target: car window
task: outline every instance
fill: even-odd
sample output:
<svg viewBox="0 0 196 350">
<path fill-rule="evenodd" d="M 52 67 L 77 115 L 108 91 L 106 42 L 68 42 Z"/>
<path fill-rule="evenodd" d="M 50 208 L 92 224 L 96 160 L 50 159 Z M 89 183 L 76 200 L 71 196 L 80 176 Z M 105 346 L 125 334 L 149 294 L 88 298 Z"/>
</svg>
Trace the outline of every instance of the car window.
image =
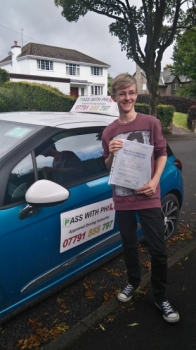
<svg viewBox="0 0 196 350">
<path fill-rule="evenodd" d="M 28 188 L 33 184 L 35 180 L 33 168 L 32 158 L 30 154 L 29 154 L 14 167 L 11 172 L 9 178 L 7 187 L 4 201 L 4 205 L 7 205 L 12 204 L 25 199 L 25 194 Z"/>
<path fill-rule="evenodd" d="M 29 137 L 38 131 L 41 127 L 36 125 L 32 125 L 23 123 L 16 122 L 12 122 L 0 120 L 0 159 L 7 153 L 13 149 Z"/>
<path fill-rule="evenodd" d="M 44 178 L 55 182 L 65 187 L 77 181 L 81 181 L 93 177 L 101 176 L 107 173 L 104 160 L 102 156 L 102 134 L 103 128 L 76 130 L 67 130 L 56 134 L 53 138 L 49 139 L 45 142 L 35 151 L 38 171 L 39 180 Z"/>
</svg>

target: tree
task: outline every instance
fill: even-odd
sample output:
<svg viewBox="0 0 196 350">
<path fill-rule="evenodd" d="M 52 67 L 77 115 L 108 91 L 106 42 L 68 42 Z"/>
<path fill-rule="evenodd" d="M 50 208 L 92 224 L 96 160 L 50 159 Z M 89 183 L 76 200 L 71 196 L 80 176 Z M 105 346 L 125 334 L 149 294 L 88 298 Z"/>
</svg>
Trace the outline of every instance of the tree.
<svg viewBox="0 0 196 350">
<path fill-rule="evenodd" d="M 108 95 L 111 95 L 112 93 L 112 83 L 113 79 L 109 73 L 108 74 Z"/>
<path fill-rule="evenodd" d="M 173 72 L 177 75 L 184 75 L 190 78 L 195 81 L 196 81 L 196 27 L 195 27 L 191 30 L 185 31 L 182 35 L 178 37 L 174 46 L 173 54 L 172 59 L 173 59 L 172 72 Z"/>
<path fill-rule="evenodd" d="M 191 79 L 191 83 L 187 86 L 181 87 L 178 92 L 178 96 L 189 97 L 196 97 L 196 27 L 194 27 L 190 30 L 186 31 L 178 37 L 174 46 L 172 60 L 173 58 L 173 65 L 170 67 L 173 74 L 178 75 L 183 75 Z"/>
<path fill-rule="evenodd" d="M 150 109 L 150 113 L 156 115 L 156 108 L 158 101 L 158 83 L 161 70 L 161 63 L 163 55 L 166 49 L 172 44 L 179 32 L 186 28 L 191 28 L 196 24 L 195 7 L 195 0 L 141 0 L 142 4 L 141 7 L 129 4 L 132 1 L 126 0 L 54 0 L 55 4 L 63 8 L 62 14 L 69 22 L 78 21 L 80 16 L 84 16 L 87 12 L 91 11 L 101 15 L 105 15 L 115 21 L 109 25 L 109 30 L 111 34 L 117 36 L 122 50 L 125 50 L 128 58 L 132 58 L 146 74 L 148 91 L 149 91 Z M 140 40 L 143 36 L 146 40 L 144 49 L 141 48 Z M 187 4 L 187 11 L 182 11 L 183 4 Z"/>
<path fill-rule="evenodd" d="M 0 84 L 5 83 L 5 82 L 10 80 L 9 73 L 5 70 L 0 68 Z"/>
</svg>

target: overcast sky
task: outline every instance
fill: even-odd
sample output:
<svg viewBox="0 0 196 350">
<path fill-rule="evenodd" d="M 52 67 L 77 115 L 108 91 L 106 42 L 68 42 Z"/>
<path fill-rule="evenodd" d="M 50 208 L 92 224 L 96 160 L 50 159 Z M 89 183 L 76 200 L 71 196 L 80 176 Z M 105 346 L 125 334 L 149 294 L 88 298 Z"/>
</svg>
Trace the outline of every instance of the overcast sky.
<svg viewBox="0 0 196 350">
<path fill-rule="evenodd" d="M 135 72 L 135 64 L 132 60 L 128 60 L 124 51 L 122 53 L 118 38 L 110 35 L 108 26 L 113 21 L 105 16 L 101 16 L 94 13 L 89 13 L 84 17 L 80 17 L 79 21 L 70 23 L 61 15 L 62 7 L 56 7 L 53 0 L 0 0 L 0 60 L 6 57 L 15 40 L 18 41 L 18 45 L 25 45 L 30 42 L 35 42 L 43 44 L 62 47 L 77 50 L 110 65 L 109 73 L 114 76 L 122 72 L 128 72 L 132 74 Z M 167 64 L 172 63 L 171 57 L 172 55 L 172 46 L 165 51 L 162 63 L 162 68 Z"/>
</svg>

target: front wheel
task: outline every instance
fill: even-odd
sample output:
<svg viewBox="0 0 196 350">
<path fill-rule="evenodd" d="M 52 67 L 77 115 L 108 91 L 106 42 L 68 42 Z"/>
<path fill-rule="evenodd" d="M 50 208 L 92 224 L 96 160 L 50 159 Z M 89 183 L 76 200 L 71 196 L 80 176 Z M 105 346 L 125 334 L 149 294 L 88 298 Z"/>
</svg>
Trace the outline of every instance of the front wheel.
<svg viewBox="0 0 196 350">
<path fill-rule="evenodd" d="M 165 240 L 167 240 L 175 233 L 177 226 L 179 214 L 179 204 L 178 200 L 176 196 L 172 194 L 169 194 L 165 196 L 162 201 L 162 207 L 161 209 L 163 217 L 164 222 L 164 226 Z"/>
</svg>

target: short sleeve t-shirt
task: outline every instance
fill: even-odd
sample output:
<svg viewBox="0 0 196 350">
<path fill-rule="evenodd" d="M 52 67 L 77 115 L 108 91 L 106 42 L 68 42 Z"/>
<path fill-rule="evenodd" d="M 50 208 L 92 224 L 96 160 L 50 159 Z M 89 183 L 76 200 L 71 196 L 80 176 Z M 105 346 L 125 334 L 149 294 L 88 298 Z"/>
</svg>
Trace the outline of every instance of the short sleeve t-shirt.
<svg viewBox="0 0 196 350">
<path fill-rule="evenodd" d="M 154 148 L 151 160 L 151 175 L 153 176 L 154 172 L 156 159 L 162 156 L 166 156 L 166 142 L 164 138 L 163 138 L 160 121 L 155 117 L 148 115 L 138 113 L 135 119 L 128 123 L 120 123 L 117 119 L 105 128 L 102 138 L 103 152 L 103 157 L 106 159 L 109 155 L 109 142 L 113 139 L 127 139 L 131 141 L 135 141 L 155 146 Z M 135 210 L 161 207 L 160 194 L 160 185 L 158 185 L 155 194 L 149 197 L 148 196 L 139 194 L 134 190 L 119 186 L 113 185 L 113 198 L 116 210 Z"/>
</svg>

